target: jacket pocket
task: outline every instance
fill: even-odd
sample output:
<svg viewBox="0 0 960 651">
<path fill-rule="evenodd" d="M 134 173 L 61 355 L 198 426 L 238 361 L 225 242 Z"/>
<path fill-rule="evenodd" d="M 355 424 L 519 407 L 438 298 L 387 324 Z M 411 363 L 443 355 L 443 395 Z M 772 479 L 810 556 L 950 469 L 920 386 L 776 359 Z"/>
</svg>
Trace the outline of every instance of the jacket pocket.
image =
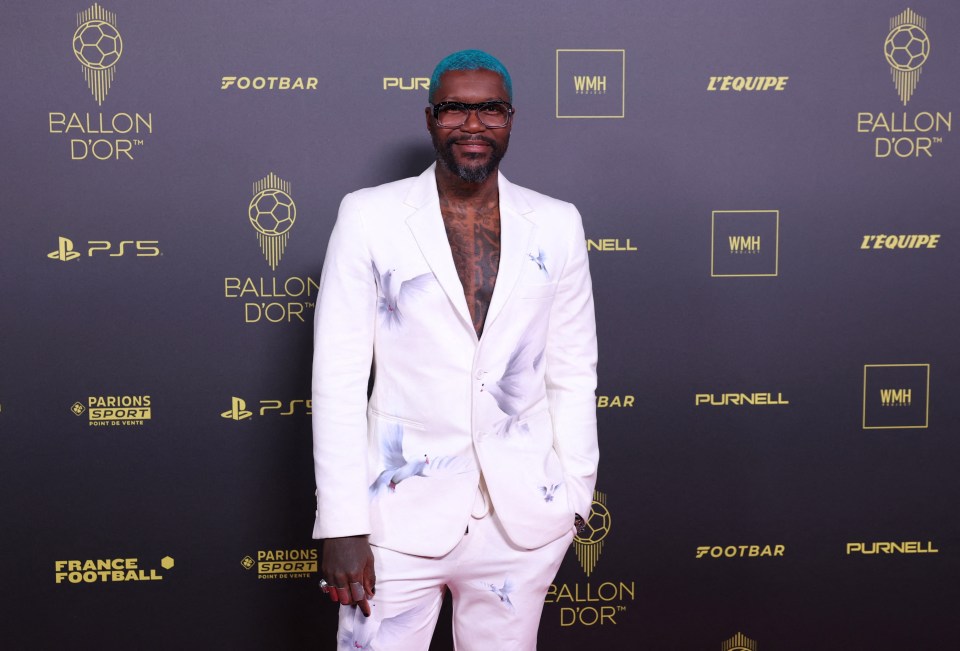
<svg viewBox="0 0 960 651">
<path fill-rule="evenodd" d="M 368 407 L 369 413 L 380 420 L 397 423 L 417 430 L 425 431 L 427 427 L 423 423 L 413 420 L 388 414 L 384 413 L 373 407 Z"/>
<path fill-rule="evenodd" d="M 556 292 L 556 285 L 551 282 L 546 284 L 530 285 L 523 285 L 518 288 L 518 297 L 522 299 L 539 299 L 550 298 L 554 296 Z"/>
</svg>

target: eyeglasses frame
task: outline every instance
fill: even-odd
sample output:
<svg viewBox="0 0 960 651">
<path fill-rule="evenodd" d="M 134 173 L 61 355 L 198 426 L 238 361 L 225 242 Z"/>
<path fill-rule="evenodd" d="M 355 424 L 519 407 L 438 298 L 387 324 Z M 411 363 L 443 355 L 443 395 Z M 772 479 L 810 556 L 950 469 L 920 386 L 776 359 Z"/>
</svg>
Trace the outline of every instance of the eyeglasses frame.
<svg viewBox="0 0 960 651">
<path fill-rule="evenodd" d="M 461 127 L 469 120 L 471 112 L 476 112 L 478 120 L 488 129 L 494 129 L 505 128 L 509 125 L 515 110 L 510 103 L 502 100 L 493 100 L 490 101 L 472 104 L 468 103 L 452 101 L 431 104 L 433 116 L 437 127 L 447 129 L 455 129 Z M 502 105 L 507 107 L 507 121 L 502 125 L 492 126 L 485 123 L 479 112 L 481 108 L 491 105 Z M 467 111 L 466 116 L 463 122 L 455 126 L 447 126 L 439 123 L 439 112 L 443 108 L 451 105 L 461 107 Z"/>
</svg>

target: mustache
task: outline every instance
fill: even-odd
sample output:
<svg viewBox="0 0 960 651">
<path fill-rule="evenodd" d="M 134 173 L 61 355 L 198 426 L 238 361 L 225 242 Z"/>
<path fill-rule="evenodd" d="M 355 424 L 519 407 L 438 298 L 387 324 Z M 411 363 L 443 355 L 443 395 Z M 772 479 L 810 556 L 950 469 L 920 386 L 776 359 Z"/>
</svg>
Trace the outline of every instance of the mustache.
<svg viewBox="0 0 960 651">
<path fill-rule="evenodd" d="M 480 135 L 474 136 L 467 136 L 448 141 L 449 145 L 460 143 L 482 142 L 494 148 L 498 147 L 496 141 L 492 138 Z"/>
</svg>

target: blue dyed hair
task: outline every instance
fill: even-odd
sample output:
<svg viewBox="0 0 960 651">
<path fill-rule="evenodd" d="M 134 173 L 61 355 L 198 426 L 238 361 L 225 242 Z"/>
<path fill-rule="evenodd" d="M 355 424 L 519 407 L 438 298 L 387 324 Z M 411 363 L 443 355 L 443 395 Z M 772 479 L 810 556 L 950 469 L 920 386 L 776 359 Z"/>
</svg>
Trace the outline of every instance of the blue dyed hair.
<svg viewBox="0 0 960 651">
<path fill-rule="evenodd" d="M 510 75 L 506 68 L 498 59 L 486 52 L 479 50 L 460 50 L 449 55 L 439 62 L 433 72 L 430 82 L 429 102 L 433 103 L 435 90 L 439 87 L 440 79 L 445 72 L 460 70 L 489 70 L 501 76 L 508 95 L 508 100 L 512 102 L 512 83 Z"/>
</svg>

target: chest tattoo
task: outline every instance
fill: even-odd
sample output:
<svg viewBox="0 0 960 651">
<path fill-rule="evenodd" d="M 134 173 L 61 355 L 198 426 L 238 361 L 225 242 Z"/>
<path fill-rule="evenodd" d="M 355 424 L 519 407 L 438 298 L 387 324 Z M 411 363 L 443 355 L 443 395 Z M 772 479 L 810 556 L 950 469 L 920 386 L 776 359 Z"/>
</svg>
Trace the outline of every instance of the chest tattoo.
<svg viewBox="0 0 960 651">
<path fill-rule="evenodd" d="M 485 209 L 451 202 L 441 197 L 441 211 L 454 262 L 464 291 L 465 297 L 477 336 L 481 335 L 497 277 L 500 255 L 500 214 L 497 206 Z"/>
</svg>

